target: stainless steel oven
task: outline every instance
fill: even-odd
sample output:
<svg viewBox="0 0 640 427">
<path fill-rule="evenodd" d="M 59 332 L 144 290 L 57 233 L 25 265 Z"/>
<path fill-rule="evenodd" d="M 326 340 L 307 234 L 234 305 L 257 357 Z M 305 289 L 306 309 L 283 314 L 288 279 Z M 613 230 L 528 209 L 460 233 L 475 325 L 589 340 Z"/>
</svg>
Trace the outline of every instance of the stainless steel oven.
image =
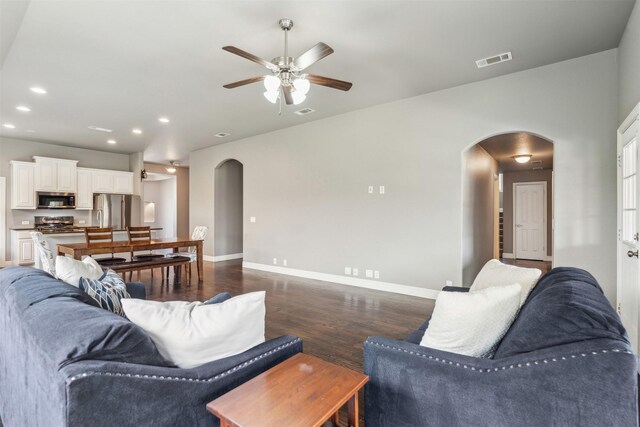
<svg viewBox="0 0 640 427">
<path fill-rule="evenodd" d="M 63 193 L 41 192 L 37 192 L 38 204 L 38 209 L 76 209 L 76 193 Z"/>
</svg>

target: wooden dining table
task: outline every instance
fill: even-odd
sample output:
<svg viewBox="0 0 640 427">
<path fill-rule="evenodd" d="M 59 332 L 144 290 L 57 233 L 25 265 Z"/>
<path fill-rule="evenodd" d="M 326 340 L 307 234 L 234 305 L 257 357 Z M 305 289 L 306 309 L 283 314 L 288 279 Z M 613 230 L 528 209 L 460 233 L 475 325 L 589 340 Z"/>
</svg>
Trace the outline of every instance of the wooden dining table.
<svg viewBox="0 0 640 427">
<path fill-rule="evenodd" d="M 108 242 L 100 242 L 89 244 L 85 242 L 79 243 L 65 243 L 57 245 L 57 254 L 63 256 L 68 255 L 80 261 L 84 256 L 103 254 L 128 253 L 139 251 L 166 249 L 173 249 L 174 253 L 179 252 L 179 248 L 196 247 L 198 280 L 203 282 L 203 240 L 194 240 L 190 238 L 174 237 L 169 238 L 157 238 L 144 242 L 129 242 L 128 240 Z"/>
</svg>

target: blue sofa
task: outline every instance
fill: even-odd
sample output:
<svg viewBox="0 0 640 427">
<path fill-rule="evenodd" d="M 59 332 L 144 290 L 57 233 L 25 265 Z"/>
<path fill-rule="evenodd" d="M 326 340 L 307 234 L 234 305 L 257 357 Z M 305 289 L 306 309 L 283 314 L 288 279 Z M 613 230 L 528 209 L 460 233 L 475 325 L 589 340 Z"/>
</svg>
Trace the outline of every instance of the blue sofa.
<svg viewBox="0 0 640 427">
<path fill-rule="evenodd" d="M 218 426 L 218 419 L 206 412 L 205 404 L 302 350 L 302 340 L 293 336 L 283 336 L 263 343 L 241 354 L 216 361 L 191 369 L 174 368 L 159 354 L 154 344 L 144 331 L 126 319 L 100 308 L 81 290 L 55 279 L 44 271 L 23 267 L 12 267 L 0 270 L 0 416 L 5 427 L 40 426 L 107 426 L 124 425 L 147 426 Z M 134 295 L 145 296 L 141 286 L 129 285 L 129 289 Z"/>
<path fill-rule="evenodd" d="M 365 419 L 367 427 L 390 426 L 599 426 L 638 426 L 637 364 L 623 326 L 593 276 L 583 270 L 572 268 L 556 268 L 541 278 L 523 306 L 517 318 L 499 345 L 493 358 L 474 358 L 418 346 L 429 321 L 403 341 L 371 336 L 366 340 L 364 350 L 365 373 L 371 377 L 365 388 Z M 448 289 L 444 291 L 465 291 L 469 289 Z"/>
</svg>

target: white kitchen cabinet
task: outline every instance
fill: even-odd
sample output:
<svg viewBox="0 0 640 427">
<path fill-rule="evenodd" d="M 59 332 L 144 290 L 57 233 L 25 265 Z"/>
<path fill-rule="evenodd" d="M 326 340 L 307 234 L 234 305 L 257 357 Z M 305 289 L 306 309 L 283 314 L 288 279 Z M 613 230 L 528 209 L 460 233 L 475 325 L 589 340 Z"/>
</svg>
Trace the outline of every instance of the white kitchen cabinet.
<svg viewBox="0 0 640 427">
<path fill-rule="evenodd" d="M 35 163 L 16 161 L 11 161 L 11 209 L 36 209 L 35 176 Z"/>
<path fill-rule="evenodd" d="M 119 194 L 133 194 L 133 172 L 114 172 L 114 193 Z"/>
<path fill-rule="evenodd" d="M 77 188 L 78 188 L 76 200 L 76 210 L 93 210 L 93 174 L 91 169 L 81 168 L 77 168 Z"/>
<path fill-rule="evenodd" d="M 106 170 L 92 169 L 93 193 L 124 194 L 133 194 L 133 173 L 131 172 L 114 171 Z"/>
<path fill-rule="evenodd" d="M 22 264 L 31 264 L 35 263 L 34 250 L 34 244 L 29 231 L 25 230 L 12 230 L 11 235 L 12 250 L 11 257 L 12 261 L 16 261 Z"/>
<path fill-rule="evenodd" d="M 77 165 L 78 161 L 34 156 L 35 164 L 35 181 L 36 191 L 73 193 L 77 193 Z"/>
</svg>

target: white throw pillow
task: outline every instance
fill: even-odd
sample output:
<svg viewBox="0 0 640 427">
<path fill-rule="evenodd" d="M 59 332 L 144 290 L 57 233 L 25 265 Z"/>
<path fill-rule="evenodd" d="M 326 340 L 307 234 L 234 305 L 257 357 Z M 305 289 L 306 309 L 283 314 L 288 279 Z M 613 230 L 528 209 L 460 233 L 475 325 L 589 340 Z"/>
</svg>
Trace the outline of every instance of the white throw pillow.
<svg viewBox="0 0 640 427">
<path fill-rule="evenodd" d="M 77 287 L 79 286 L 80 278 L 98 279 L 103 275 L 103 271 L 100 265 L 92 257 L 87 257 L 81 261 L 69 257 L 61 256 L 57 256 L 55 261 L 57 278 L 67 283 Z"/>
<path fill-rule="evenodd" d="M 522 285 L 516 284 L 504 286 L 493 287 L 478 291 L 466 293 L 441 291 L 438 295 L 432 317 L 420 345 L 436 349 L 469 356 L 480 357 L 486 356 L 499 342 L 514 321 L 520 307 L 519 303 Z"/>
<path fill-rule="evenodd" d="M 529 294 L 536 284 L 541 274 L 541 270 L 534 268 L 526 268 L 504 264 L 495 258 L 486 263 L 478 274 L 471 286 L 470 291 L 473 292 L 495 286 L 500 286 L 511 285 L 517 283 L 522 286 L 521 294 L 520 307 L 525 302 Z"/>
<path fill-rule="evenodd" d="M 265 291 L 241 295 L 217 304 L 202 305 L 199 301 L 191 302 L 176 301 L 160 302 L 132 299 L 122 299 L 121 303 L 126 316 L 134 323 L 143 328 L 150 336 L 156 345 L 161 355 L 181 368 L 187 369 L 243 352 L 265 341 Z"/>
</svg>

